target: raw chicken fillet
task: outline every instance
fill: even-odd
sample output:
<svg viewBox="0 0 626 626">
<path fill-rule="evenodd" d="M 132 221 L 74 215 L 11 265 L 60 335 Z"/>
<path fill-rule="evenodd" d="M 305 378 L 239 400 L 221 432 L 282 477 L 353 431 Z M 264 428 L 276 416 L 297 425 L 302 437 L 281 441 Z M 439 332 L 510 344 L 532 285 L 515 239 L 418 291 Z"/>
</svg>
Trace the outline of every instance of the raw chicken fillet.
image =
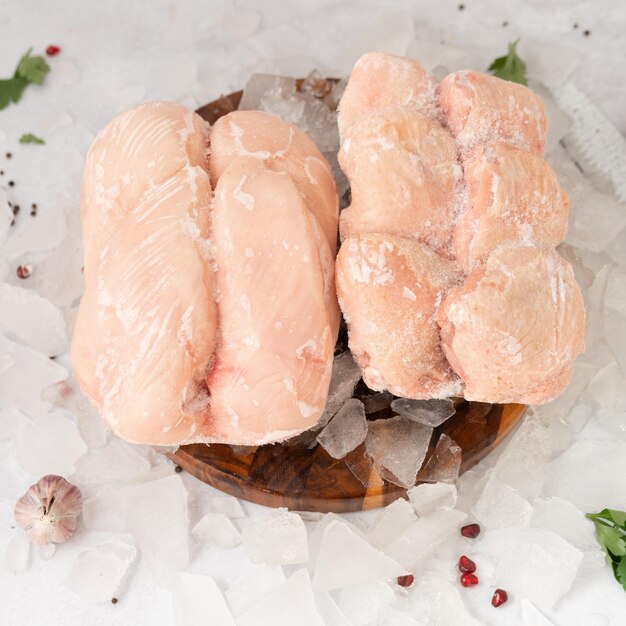
<svg viewBox="0 0 626 626">
<path fill-rule="evenodd" d="M 357 62 L 338 110 L 342 142 L 338 159 L 352 186 L 352 203 L 340 216 L 342 245 L 337 258 L 337 286 L 340 304 L 348 325 L 349 345 L 369 387 L 418 400 L 463 395 L 468 399 L 485 402 L 543 403 L 553 399 L 568 384 L 574 359 L 584 348 L 584 305 L 570 268 L 554 249 L 565 237 L 570 201 L 542 156 L 547 128 L 542 101 L 527 87 L 475 72 L 457 72 L 446 77 L 438 86 L 417 62 L 380 53 L 368 53 Z"/>
<path fill-rule="evenodd" d="M 454 369 L 465 382 L 465 399 L 482 401 L 488 397 L 491 402 L 509 402 L 511 397 L 524 404 L 532 404 L 551 400 L 559 394 L 570 377 L 573 360 L 583 350 L 584 310 L 582 298 L 570 266 L 552 249 L 519 246 L 498 248 L 488 259 L 486 263 L 470 274 L 462 285 L 452 288 L 446 296 L 439 311 L 443 349 Z"/>
<path fill-rule="evenodd" d="M 338 255 L 336 266 L 338 295 L 350 328 L 350 347 L 356 361 L 362 367 L 364 382 L 373 390 L 390 390 L 394 395 L 418 398 L 446 397 L 460 393 L 460 381 L 451 369 L 441 349 L 438 329 L 434 314 L 444 292 L 461 279 L 461 274 L 453 262 L 441 257 L 426 245 L 390 235 L 372 234 L 368 235 L 356 235 L 345 240 Z"/>
<path fill-rule="evenodd" d="M 98 135 L 87 157 L 81 206 L 85 244 L 85 290 L 73 337 L 72 360 L 80 385 L 117 434 L 130 441 L 163 445 L 196 442 L 223 442 L 251 445 L 284 439 L 314 426 L 325 408 L 339 318 L 334 282 L 334 261 L 338 212 L 337 196 L 330 168 L 313 143 L 300 130 L 270 115 L 252 112 L 235 113 L 221 119 L 209 147 L 211 128 L 198 116 L 180 105 L 152 102 L 119 116 Z"/>
</svg>

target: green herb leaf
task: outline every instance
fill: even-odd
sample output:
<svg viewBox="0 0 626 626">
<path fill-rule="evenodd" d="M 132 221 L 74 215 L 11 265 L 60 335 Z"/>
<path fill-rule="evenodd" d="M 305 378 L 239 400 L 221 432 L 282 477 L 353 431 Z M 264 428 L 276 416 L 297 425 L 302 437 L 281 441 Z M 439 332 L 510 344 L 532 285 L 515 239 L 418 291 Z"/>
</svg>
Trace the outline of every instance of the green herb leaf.
<svg viewBox="0 0 626 626">
<path fill-rule="evenodd" d="M 39 137 L 38 137 L 31 133 L 29 133 L 21 136 L 19 140 L 20 144 L 38 144 L 42 145 L 45 144 L 45 141 Z"/>
<path fill-rule="evenodd" d="M 525 62 L 518 56 L 516 49 L 519 40 L 508 44 L 508 55 L 496 58 L 489 67 L 488 70 L 498 77 L 507 80 L 525 85 L 527 85 L 526 66 Z"/>
<path fill-rule="evenodd" d="M 621 559 L 619 563 L 614 568 L 614 574 L 617 580 L 621 583 L 626 591 L 626 559 Z"/>
<path fill-rule="evenodd" d="M 618 511 L 617 510 L 605 509 L 605 510 L 616 524 L 620 526 L 626 526 L 626 512 Z"/>
<path fill-rule="evenodd" d="M 20 59 L 16 71 L 16 75 L 26 80 L 31 83 L 42 84 L 46 74 L 50 71 L 50 67 L 43 56 L 30 56 L 31 49 Z"/>
<path fill-rule="evenodd" d="M 50 71 L 50 67 L 42 56 L 30 56 L 32 49 L 29 49 L 20 59 L 12 78 L 0 80 L 0 110 L 4 109 L 12 103 L 17 103 L 22 96 L 24 90 L 29 83 L 42 84 L 46 74 Z"/>
<path fill-rule="evenodd" d="M 626 555 L 626 542 L 620 532 L 615 528 L 608 527 L 601 524 L 596 524 L 596 531 L 598 539 L 603 547 L 614 556 L 622 556 Z"/>
<path fill-rule="evenodd" d="M 21 97 L 24 90 L 28 83 L 27 81 L 18 77 L 17 78 L 0 80 L 0 110 L 6 108 L 11 103 L 17 103 Z"/>
<path fill-rule="evenodd" d="M 626 591 L 626 512 L 609 509 L 605 509 L 597 513 L 590 513 L 585 516 L 594 523 L 598 541 L 605 552 L 612 567 L 616 580 L 621 583 Z"/>
</svg>

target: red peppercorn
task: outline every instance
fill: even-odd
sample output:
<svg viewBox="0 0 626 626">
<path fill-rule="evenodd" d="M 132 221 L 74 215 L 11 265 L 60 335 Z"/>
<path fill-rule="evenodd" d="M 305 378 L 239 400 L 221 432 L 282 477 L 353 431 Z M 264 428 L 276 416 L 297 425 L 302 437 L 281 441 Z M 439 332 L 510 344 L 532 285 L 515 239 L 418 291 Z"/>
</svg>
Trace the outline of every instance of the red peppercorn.
<svg viewBox="0 0 626 626">
<path fill-rule="evenodd" d="M 17 276 L 21 279 L 25 279 L 29 277 L 32 273 L 33 269 L 31 265 L 29 264 L 22 264 L 17 267 L 16 272 Z"/>
<path fill-rule="evenodd" d="M 398 576 L 397 580 L 397 584 L 402 587 L 409 587 L 413 584 L 414 580 L 414 576 L 411 574 L 406 575 Z"/>
<path fill-rule="evenodd" d="M 477 577 L 474 573 L 466 572 L 461 575 L 460 580 L 463 587 L 468 587 L 476 585 L 479 582 Z"/>
<path fill-rule="evenodd" d="M 480 527 L 478 523 L 474 523 L 461 527 L 461 534 L 465 537 L 469 538 L 473 538 L 477 537 L 480 533 Z"/>
<path fill-rule="evenodd" d="M 54 56 L 58 55 L 61 51 L 61 47 L 54 45 L 49 45 L 46 49 L 46 54 L 49 56 Z"/>
<path fill-rule="evenodd" d="M 503 604 L 508 601 L 508 596 L 507 592 L 502 589 L 496 589 L 494 593 L 492 598 L 491 603 L 496 609 Z"/>
<path fill-rule="evenodd" d="M 459 559 L 458 564 L 458 568 L 460 572 L 465 572 L 472 573 L 476 571 L 476 566 L 475 562 L 468 557 L 462 554 Z"/>
</svg>

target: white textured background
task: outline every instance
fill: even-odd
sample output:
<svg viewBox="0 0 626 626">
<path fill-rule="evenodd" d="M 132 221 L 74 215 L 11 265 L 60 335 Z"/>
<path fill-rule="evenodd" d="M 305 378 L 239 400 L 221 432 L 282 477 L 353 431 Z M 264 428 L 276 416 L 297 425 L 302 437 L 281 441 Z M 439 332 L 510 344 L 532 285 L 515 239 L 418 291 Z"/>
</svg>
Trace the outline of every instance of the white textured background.
<svg viewBox="0 0 626 626">
<path fill-rule="evenodd" d="M 492 59 L 505 51 L 507 42 L 521 36 L 520 52 L 529 61 L 529 71 L 547 83 L 567 80 L 587 96 L 623 134 L 626 130 L 626 83 L 623 79 L 626 56 L 626 3 L 622 0 L 571 0 L 464 0 L 462 11 L 457 0 L 373 1 L 230 2 L 157 0 L 92 2 L 87 0 L 0 0 L 0 76 L 10 76 L 20 55 L 31 45 L 38 54 L 51 42 L 63 47 L 43 88 L 28 88 L 21 103 L 0 112 L 0 169 L 7 169 L 18 184 L 10 196 L 25 209 L 34 201 L 41 207 L 36 219 L 22 214 L 0 260 L 0 277 L 15 283 L 14 266 L 22 260 L 36 261 L 61 242 L 66 232 L 65 215 L 71 224 L 76 218 L 82 159 L 95 133 L 119 111 L 148 99 L 172 99 L 194 107 L 241 87 L 253 71 L 305 75 L 315 67 L 327 75 L 344 76 L 361 53 L 377 48 L 398 53 L 408 52 L 432 68 L 440 63 L 455 69 L 460 60 L 469 60 L 475 69 L 484 69 Z M 115 606 L 86 604 L 62 584 L 78 549 L 106 538 L 95 533 L 82 533 L 50 561 L 37 561 L 26 573 L 14 574 L 0 567 L 0 625 L 148 624 L 154 626 L 172 623 L 168 591 L 156 586 L 141 561 L 122 602 Z M 576 587 L 558 606 L 553 619 L 561 625 L 616 626 L 626 623 L 626 597 L 606 568 Z M 10 441 L 0 447 L 0 554 L 14 532 L 11 512 L 14 501 L 34 479 L 16 465 Z M 239 552 L 213 550 L 192 563 L 192 571 L 213 575 L 222 586 L 235 579 L 247 564 Z M 46 137 L 46 147 L 20 147 L 16 140 L 27 131 Z M 8 149 L 15 155 L 9 164 L 3 156 Z M 28 381 L 21 381 L 28 394 Z"/>
</svg>

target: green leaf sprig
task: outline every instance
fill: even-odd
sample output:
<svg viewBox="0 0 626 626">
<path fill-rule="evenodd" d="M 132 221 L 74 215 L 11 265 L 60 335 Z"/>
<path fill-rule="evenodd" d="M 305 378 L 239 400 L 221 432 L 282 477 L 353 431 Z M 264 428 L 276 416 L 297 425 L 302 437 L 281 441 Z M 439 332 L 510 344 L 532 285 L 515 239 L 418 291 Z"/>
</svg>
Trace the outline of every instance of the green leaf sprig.
<svg viewBox="0 0 626 626">
<path fill-rule="evenodd" d="M 597 538 L 601 546 L 607 555 L 607 558 L 613 569 L 614 575 L 617 581 L 626 589 L 626 512 L 609 509 L 605 509 L 598 513 L 592 513 L 586 514 L 587 518 L 594 522 Z"/>
<path fill-rule="evenodd" d="M 528 84 L 526 72 L 526 64 L 518 55 L 516 49 L 519 39 L 508 45 L 508 54 L 504 56 L 496 58 L 487 70 L 499 78 L 526 85 Z"/>
<path fill-rule="evenodd" d="M 22 135 L 18 141 L 22 144 L 38 144 L 42 145 L 46 142 L 41 138 L 31 133 L 27 133 Z"/>
<path fill-rule="evenodd" d="M 31 56 L 32 47 L 20 58 L 15 71 L 13 77 L 6 79 L 0 80 L 0 110 L 4 109 L 12 103 L 16 103 L 20 100 L 25 89 L 30 84 L 42 84 L 46 75 L 50 71 L 50 67 L 43 56 Z"/>
</svg>

